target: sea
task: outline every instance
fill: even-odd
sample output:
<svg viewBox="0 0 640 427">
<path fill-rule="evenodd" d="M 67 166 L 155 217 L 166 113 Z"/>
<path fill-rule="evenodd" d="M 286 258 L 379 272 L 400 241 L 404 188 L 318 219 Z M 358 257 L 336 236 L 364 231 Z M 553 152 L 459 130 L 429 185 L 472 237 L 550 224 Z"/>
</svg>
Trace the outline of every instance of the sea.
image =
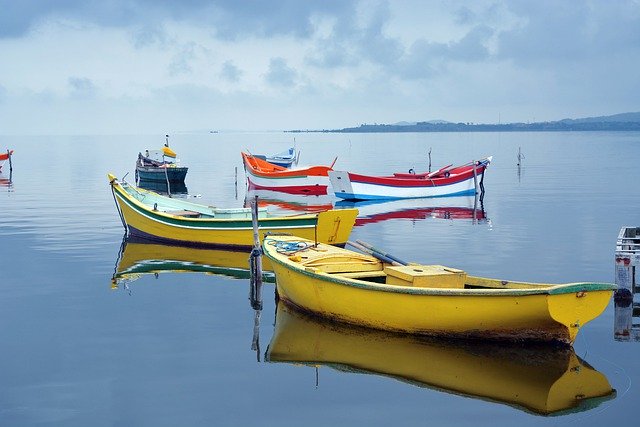
<svg viewBox="0 0 640 427">
<path fill-rule="evenodd" d="M 250 281 L 242 267 L 224 265 L 224 252 L 203 253 L 127 241 L 106 174 L 134 183 L 137 153 L 163 147 L 165 134 L 152 135 L 0 136 L 0 150 L 15 149 L 10 169 L 7 161 L 0 175 L 0 424 L 10 426 L 230 426 L 441 425 L 470 426 L 633 425 L 640 397 L 640 319 L 631 310 L 619 311 L 612 300 L 601 316 L 583 326 L 572 350 L 548 346 L 428 339 L 363 329 L 310 317 L 277 303 L 273 278 L 263 284 L 261 310 L 249 301 Z M 173 188 L 172 196 L 219 207 L 245 207 L 257 194 L 259 203 L 279 213 L 298 213 L 345 205 L 332 196 L 293 196 L 275 192 L 248 192 L 240 153 L 274 154 L 295 146 L 301 165 L 330 165 L 339 170 L 381 175 L 412 170 L 422 172 L 492 156 L 480 197 L 469 196 L 364 204 L 350 240 L 363 240 L 403 260 L 456 267 L 478 276 L 533 282 L 615 282 L 615 243 L 622 226 L 640 226 L 640 132 L 408 133 L 341 133 L 227 132 L 173 132 L 167 141 L 188 171 L 184 188 Z M 618 333 L 623 323 L 628 333 Z"/>
</svg>

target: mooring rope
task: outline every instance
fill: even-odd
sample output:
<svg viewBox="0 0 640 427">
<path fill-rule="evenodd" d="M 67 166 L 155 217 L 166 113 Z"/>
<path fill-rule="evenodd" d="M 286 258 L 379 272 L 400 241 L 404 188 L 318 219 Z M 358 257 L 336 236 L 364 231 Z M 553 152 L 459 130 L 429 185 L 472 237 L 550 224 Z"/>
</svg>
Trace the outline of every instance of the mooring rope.
<svg viewBox="0 0 640 427">
<path fill-rule="evenodd" d="M 277 240 L 265 239 L 264 243 L 275 247 L 277 252 L 281 254 L 290 255 L 294 254 L 298 252 L 303 251 L 313 246 L 313 243 L 308 242 L 304 241 L 283 241 Z"/>
</svg>

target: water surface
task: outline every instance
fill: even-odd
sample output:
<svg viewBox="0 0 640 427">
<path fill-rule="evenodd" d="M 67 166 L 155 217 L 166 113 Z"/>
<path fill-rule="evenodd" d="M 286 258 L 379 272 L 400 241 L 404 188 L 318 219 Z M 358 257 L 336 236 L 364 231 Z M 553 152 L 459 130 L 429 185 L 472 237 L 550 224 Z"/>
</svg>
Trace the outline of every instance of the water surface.
<svg viewBox="0 0 640 427">
<path fill-rule="evenodd" d="M 613 340 L 614 306 L 580 332 L 570 359 L 603 376 L 615 393 L 553 416 L 543 415 L 521 403 L 478 395 L 470 389 L 454 390 L 421 382 L 439 369 L 424 345 L 398 337 L 384 338 L 408 347 L 391 358 L 412 355 L 422 358 L 417 378 L 357 364 L 358 360 L 296 362 L 265 360 L 277 321 L 273 284 L 264 285 L 264 309 L 257 314 L 248 303 L 249 280 L 223 272 L 177 272 L 161 267 L 130 280 L 111 282 L 121 260 L 123 230 L 106 180 L 107 171 L 132 180 L 137 152 L 162 146 L 163 135 L 152 136 L 0 137 L 0 150 L 15 148 L 10 186 L 7 166 L 0 177 L 0 225 L 3 293 L 0 299 L 0 421 L 7 425 L 302 425 L 422 425 L 430 423 L 457 425 L 536 425 L 630 423 L 640 394 L 640 343 Z M 295 143 L 304 164 L 330 164 L 337 155 L 336 168 L 377 174 L 428 169 L 428 150 L 432 150 L 432 169 L 494 155 L 484 183 L 486 190 L 477 218 L 467 214 L 475 201 L 464 198 L 416 202 L 413 210 L 380 207 L 361 220 L 352 235 L 407 260 L 453 266 L 481 276 L 539 282 L 613 281 L 615 240 L 622 225 L 640 225 L 640 201 L 635 190 L 640 178 L 640 133 L 567 133 L 329 134 L 235 133 L 172 135 L 169 143 L 189 170 L 185 183 L 190 196 L 203 203 L 224 207 L 244 206 L 246 194 L 240 152 L 278 153 Z M 262 199 L 276 210 L 293 211 L 336 204 L 333 197 L 287 199 L 273 194 Z M 378 335 L 355 334 L 348 345 L 379 342 Z M 478 364 L 478 375 L 488 381 L 487 370 L 496 364 Z M 539 349 L 532 352 L 545 364 L 551 350 Z M 552 388 L 533 381 L 541 399 Z M 526 156 L 520 169 L 516 166 L 519 147 Z M 216 256 L 208 253 L 204 261 L 215 264 Z M 549 372 L 563 372 L 561 367 L 551 367 Z M 497 387 L 500 376 L 486 388 Z M 133 249 L 133 256 L 146 257 Z"/>
</svg>

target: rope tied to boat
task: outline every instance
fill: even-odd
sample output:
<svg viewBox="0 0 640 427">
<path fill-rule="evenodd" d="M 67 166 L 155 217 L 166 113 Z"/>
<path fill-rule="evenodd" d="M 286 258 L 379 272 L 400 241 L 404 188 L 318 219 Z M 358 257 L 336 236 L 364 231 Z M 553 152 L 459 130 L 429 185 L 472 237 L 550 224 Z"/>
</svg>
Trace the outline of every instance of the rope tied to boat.
<svg viewBox="0 0 640 427">
<path fill-rule="evenodd" d="M 313 247 L 313 243 L 308 242 L 304 241 L 283 241 L 277 240 L 265 239 L 264 243 L 275 247 L 277 252 L 281 254 L 288 255 L 292 255 L 298 252 L 304 251 L 311 247 Z"/>
</svg>

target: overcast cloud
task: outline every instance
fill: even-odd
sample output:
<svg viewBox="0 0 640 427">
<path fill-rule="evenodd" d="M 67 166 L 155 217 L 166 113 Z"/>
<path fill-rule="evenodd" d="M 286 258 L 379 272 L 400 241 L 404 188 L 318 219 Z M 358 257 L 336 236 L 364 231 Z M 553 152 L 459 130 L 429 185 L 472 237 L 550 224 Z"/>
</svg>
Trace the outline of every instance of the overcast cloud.
<svg viewBox="0 0 640 427">
<path fill-rule="evenodd" d="M 550 120 L 640 111 L 640 0 L 454 1 L 242 0 L 110 0 L 0 0 L 0 134 L 144 133 L 199 129 L 239 129 L 250 130 L 338 128 L 362 124 L 438 119 L 483 123 Z"/>
</svg>

